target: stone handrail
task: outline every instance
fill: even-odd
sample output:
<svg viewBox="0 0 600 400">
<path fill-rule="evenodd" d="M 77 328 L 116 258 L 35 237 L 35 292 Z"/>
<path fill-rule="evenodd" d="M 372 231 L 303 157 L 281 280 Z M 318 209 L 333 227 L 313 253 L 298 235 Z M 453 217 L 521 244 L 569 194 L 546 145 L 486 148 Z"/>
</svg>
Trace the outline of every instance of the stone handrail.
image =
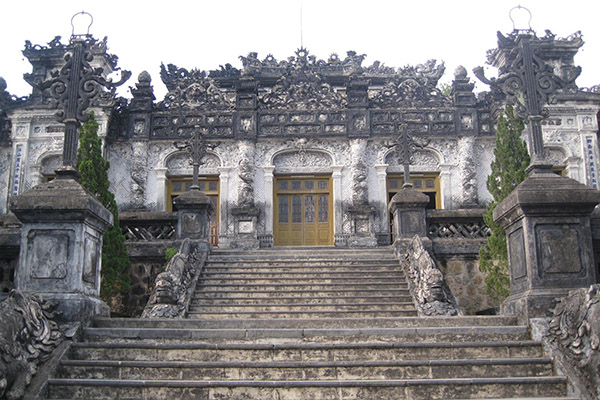
<svg viewBox="0 0 600 400">
<path fill-rule="evenodd" d="M 13 289 L 7 299 L 0 303 L 0 399 L 21 399 L 32 378 L 36 373 L 39 367 L 50 355 L 63 339 L 63 335 L 54 319 L 53 309 L 56 304 L 45 302 L 35 295 L 26 295 Z"/>
<path fill-rule="evenodd" d="M 427 213 L 427 234 L 429 238 L 434 239 L 458 238 L 467 239 L 487 239 L 491 232 L 488 226 L 484 223 L 483 218 L 484 209 L 466 209 L 462 210 L 429 210 Z"/>
<path fill-rule="evenodd" d="M 425 248 L 421 239 L 418 235 L 415 235 L 408 245 L 404 249 L 405 253 L 400 255 L 400 263 L 404 271 L 408 278 L 408 282 L 414 297 L 417 309 L 420 315 L 425 316 L 435 316 L 440 315 L 451 316 L 459 314 L 457 302 L 446 282 L 443 274 L 430 252 Z"/>
<path fill-rule="evenodd" d="M 199 277 L 205 262 L 209 249 L 206 242 L 186 239 L 181 244 L 178 253 L 169 260 L 164 271 L 157 276 L 154 287 L 147 304 L 142 314 L 142 318 L 181 318 L 185 317 Z"/>
<path fill-rule="evenodd" d="M 572 383 L 582 400 L 600 399 L 600 284 L 595 284 L 587 288 L 581 288 L 570 291 L 568 296 L 559 300 L 553 311 L 553 315 L 545 339 L 552 349 L 553 357 Z"/>
<path fill-rule="evenodd" d="M 127 241 L 150 241 L 171 240 L 175 239 L 177 227 L 177 213 L 173 212 L 133 212 L 122 212 L 120 215 L 120 223 L 122 231 L 125 236 Z"/>
</svg>

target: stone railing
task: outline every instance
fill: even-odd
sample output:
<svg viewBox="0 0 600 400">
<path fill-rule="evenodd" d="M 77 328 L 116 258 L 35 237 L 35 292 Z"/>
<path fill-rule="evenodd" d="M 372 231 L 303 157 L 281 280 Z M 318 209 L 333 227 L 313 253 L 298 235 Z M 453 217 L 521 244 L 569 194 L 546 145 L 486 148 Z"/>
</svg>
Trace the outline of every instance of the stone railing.
<svg viewBox="0 0 600 400">
<path fill-rule="evenodd" d="M 148 242 L 153 241 L 170 240 L 174 240 L 176 236 L 177 224 L 177 212 L 143 212 L 122 212 L 120 215 L 120 222 L 123 234 L 125 235 L 127 241 L 144 241 Z"/>
<path fill-rule="evenodd" d="M 492 233 L 483 220 L 483 213 L 486 211 L 482 209 L 467 209 L 463 210 L 430 210 L 427 214 L 427 234 L 430 239 L 446 239 L 450 238 L 455 239 L 486 239 Z"/>
<path fill-rule="evenodd" d="M 158 275 L 148 302 L 142 314 L 142 318 L 181 318 L 185 317 L 199 277 L 205 262 L 209 249 L 206 242 L 185 239 L 181 244 L 178 251 L 168 262 L 164 271 Z"/>
<path fill-rule="evenodd" d="M 436 257 L 453 256 L 465 256 L 474 259 L 478 258 L 479 249 L 485 244 L 490 233 L 490 229 L 485 224 L 483 220 L 484 209 L 464 209 L 462 210 L 428 210 L 426 219 L 427 227 L 427 236 L 433 241 L 433 251 Z"/>
</svg>

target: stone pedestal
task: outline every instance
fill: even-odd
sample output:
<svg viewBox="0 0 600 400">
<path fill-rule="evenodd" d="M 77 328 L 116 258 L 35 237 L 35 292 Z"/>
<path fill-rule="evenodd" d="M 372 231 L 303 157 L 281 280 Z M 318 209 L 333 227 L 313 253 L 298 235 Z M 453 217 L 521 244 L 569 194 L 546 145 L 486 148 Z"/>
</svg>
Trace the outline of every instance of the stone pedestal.
<svg viewBox="0 0 600 400">
<path fill-rule="evenodd" d="M 377 247 L 377 238 L 375 234 L 374 223 L 374 217 L 376 212 L 375 208 L 367 205 L 362 206 L 353 206 L 348 208 L 347 210 L 351 220 L 351 233 L 347 240 L 348 247 Z"/>
<path fill-rule="evenodd" d="M 198 190 L 190 190 L 175 198 L 173 201 L 174 206 L 177 210 L 178 215 L 177 232 L 177 239 L 209 240 L 210 232 L 210 221 L 209 217 L 213 207 L 208 196 L 204 193 Z"/>
<path fill-rule="evenodd" d="M 39 185 L 11 200 L 11 210 L 23 222 L 18 269 L 15 275 L 15 287 L 25 293 L 35 293 L 41 295 L 44 300 L 50 300 L 58 303 L 57 309 L 60 313 L 58 319 L 62 323 L 80 322 L 85 323 L 96 316 L 108 316 L 110 312 L 109 307 L 99 299 L 102 243 L 102 235 L 112 224 L 113 216 L 102 204 L 91 195 L 76 180 L 59 176 L 53 181 Z"/>
<path fill-rule="evenodd" d="M 231 209 L 231 213 L 234 223 L 234 228 L 233 237 L 229 238 L 225 243 L 225 247 L 234 248 L 255 249 L 260 247 L 260 242 L 257 233 L 257 223 L 259 212 L 257 208 L 249 206 L 243 207 L 235 207 Z"/>
<path fill-rule="evenodd" d="M 494 220 L 502 226 L 506 232 L 510 267 L 510 295 L 502 306 L 503 313 L 517 315 L 524 319 L 550 316 L 556 298 L 566 296 L 569 290 L 579 287 L 586 287 L 596 282 L 596 272 L 594 268 L 590 216 L 594 208 L 600 201 L 600 193 L 572 179 L 560 177 L 547 169 L 535 171 L 494 209 Z"/>
<path fill-rule="evenodd" d="M 429 202 L 429 196 L 411 188 L 404 188 L 393 196 L 388 206 L 389 210 L 393 217 L 392 229 L 394 238 L 394 247 L 407 246 L 409 242 L 416 234 L 421 238 L 425 238 L 424 242 L 426 246 L 431 245 L 427 239 L 426 211 L 426 207 Z"/>
</svg>

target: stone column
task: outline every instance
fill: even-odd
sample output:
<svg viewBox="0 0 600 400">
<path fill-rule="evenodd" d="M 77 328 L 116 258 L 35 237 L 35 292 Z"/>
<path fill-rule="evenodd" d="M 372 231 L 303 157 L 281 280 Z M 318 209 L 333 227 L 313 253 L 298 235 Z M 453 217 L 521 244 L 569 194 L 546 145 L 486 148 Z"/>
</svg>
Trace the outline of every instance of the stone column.
<svg viewBox="0 0 600 400">
<path fill-rule="evenodd" d="M 535 171 L 494 209 L 494 220 L 501 225 L 506 232 L 510 267 L 510 295 L 502 305 L 503 313 L 517 315 L 525 320 L 536 317 L 550 317 L 556 298 L 566 296 L 571 289 L 578 287 L 586 287 L 596 282 L 590 223 L 590 216 L 595 207 L 600 201 L 600 193 L 572 179 L 560 177 L 548 170 L 541 172 Z"/>
<path fill-rule="evenodd" d="M 167 179 L 166 174 L 168 170 L 167 168 L 155 168 L 157 187 L 157 208 L 156 206 L 157 211 L 167 211 Z"/>
<path fill-rule="evenodd" d="M 177 229 L 177 239 L 209 240 L 210 232 L 210 214 L 213 210 L 209 197 L 204 193 L 198 190 L 191 190 L 178 196 L 174 200 L 174 205 L 177 209 L 178 218 Z"/>
<path fill-rule="evenodd" d="M 463 136 L 458 139 L 458 154 L 459 164 L 458 166 L 461 186 L 460 189 L 461 193 L 458 197 L 460 198 L 460 203 L 456 208 L 473 208 L 478 206 L 477 167 L 478 163 L 474 159 L 474 154 L 475 136 Z"/>
<path fill-rule="evenodd" d="M 238 176 L 239 180 L 238 199 L 237 206 L 231 209 L 231 215 L 233 220 L 234 230 L 232 239 L 227 243 L 228 247 L 237 248 L 243 248 L 247 249 L 260 247 L 260 243 L 258 239 L 257 227 L 259 211 L 255 204 L 255 199 L 254 188 L 256 168 L 255 163 L 255 143 L 248 141 L 242 141 L 238 143 L 238 147 L 240 154 L 240 161 L 238 167 Z"/>
<path fill-rule="evenodd" d="M 102 235 L 112 225 L 113 219 L 112 214 L 77 182 L 59 175 L 57 179 L 37 186 L 12 199 L 10 209 L 23 222 L 18 269 L 15 275 L 15 287 L 23 292 L 40 294 L 44 299 L 58 302 L 59 322 L 64 323 L 87 322 L 96 316 L 109 316 L 109 307 L 99 298 L 102 242 Z"/>
<path fill-rule="evenodd" d="M 271 243 L 273 242 L 274 210 L 274 201 L 273 196 L 274 190 L 273 186 L 274 172 L 275 166 L 263 166 L 264 175 L 265 195 L 265 236 L 270 236 Z"/>
<path fill-rule="evenodd" d="M 341 237 L 343 230 L 343 222 L 342 199 L 343 195 L 342 190 L 342 185 L 341 183 L 343 166 L 332 166 L 333 203 L 334 239 L 334 245 L 341 245 L 345 243 L 345 242 Z"/>
<path fill-rule="evenodd" d="M 228 233 L 229 204 L 232 202 L 229 197 L 229 173 L 231 169 L 230 167 L 218 167 L 219 175 L 219 198 L 219 208 L 220 212 L 219 219 L 219 243 Z"/>
<path fill-rule="evenodd" d="M 440 164 L 440 174 L 441 206 L 442 209 L 453 209 L 452 196 L 452 180 L 451 171 L 454 166 L 450 164 Z"/>
<path fill-rule="evenodd" d="M 380 220 L 379 234 L 388 238 L 389 241 L 389 237 L 388 210 L 387 203 L 388 205 L 387 182 L 387 164 L 383 164 L 379 165 L 375 165 L 378 180 L 377 197 L 377 201 L 380 206 L 379 208 Z"/>
<path fill-rule="evenodd" d="M 350 141 L 351 156 L 353 161 L 351 168 L 352 174 L 352 204 L 347 207 L 347 211 L 351 219 L 351 230 L 348 245 L 352 247 L 372 247 L 377 246 L 377 240 L 374 231 L 374 217 L 376 209 L 369 204 L 368 191 L 368 168 L 364 161 L 366 157 L 367 140 L 361 139 L 355 139 Z"/>
</svg>

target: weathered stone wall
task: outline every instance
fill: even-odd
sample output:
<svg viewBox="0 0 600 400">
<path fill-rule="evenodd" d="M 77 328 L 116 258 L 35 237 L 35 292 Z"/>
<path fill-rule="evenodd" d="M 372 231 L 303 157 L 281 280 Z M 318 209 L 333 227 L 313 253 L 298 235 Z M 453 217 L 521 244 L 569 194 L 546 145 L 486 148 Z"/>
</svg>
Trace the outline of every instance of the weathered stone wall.
<svg viewBox="0 0 600 400">
<path fill-rule="evenodd" d="M 157 277 L 159 273 L 163 272 L 166 264 L 165 253 L 167 248 L 179 248 L 179 241 L 171 240 L 166 241 L 146 242 L 125 242 L 132 262 L 128 271 L 131 279 L 131 288 L 129 293 L 124 300 L 125 308 L 122 310 L 123 316 L 136 317 L 140 316 L 147 302 Z"/>
<path fill-rule="evenodd" d="M 479 261 L 472 256 L 460 255 L 452 255 L 448 256 L 440 255 L 436 255 L 436 258 L 439 262 L 440 268 L 444 274 L 447 283 L 455 297 L 457 298 L 459 307 L 466 314 L 472 315 L 498 306 L 491 302 L 487 292 L 485 280 L 486 276 L 479 268 Z"/>
</svg>

